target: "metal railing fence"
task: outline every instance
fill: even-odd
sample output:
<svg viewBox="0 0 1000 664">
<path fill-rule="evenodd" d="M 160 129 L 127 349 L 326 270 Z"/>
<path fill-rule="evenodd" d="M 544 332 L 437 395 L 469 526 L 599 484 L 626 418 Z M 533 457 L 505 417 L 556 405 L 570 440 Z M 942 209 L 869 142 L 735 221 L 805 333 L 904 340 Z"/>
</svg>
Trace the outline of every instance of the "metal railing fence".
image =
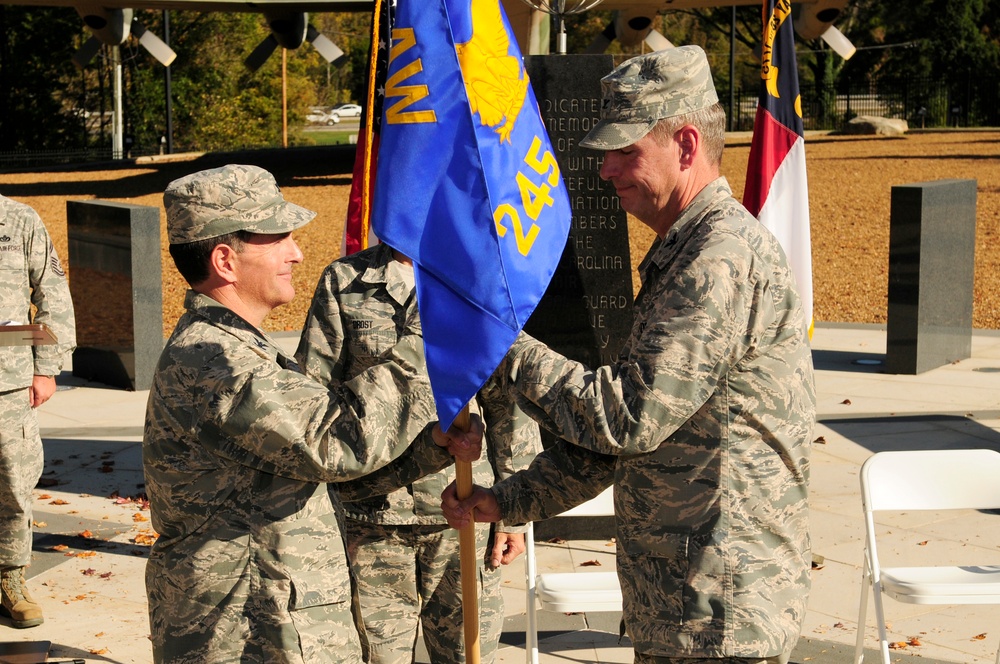
<svg viewBox="0 0 1000 664">
<path fill-rule="evenodd" d="M 804 125 L 807 130 L 839 130 L 854 117 L 868 115 L 906 120 L 911 128 L 960 127 L 1000 127 L 1000 76 L 975 76 L 970 73 L 948 80 L 920 79 L 882 79 L 844 83 L 834 86 L 803 85 L 800 90 Z M 733 130 L 752 131 L 759 91 L 739 89 L 736 95 Z M 729 95 L 719 95 L 724 100 Z"/>
</svg>

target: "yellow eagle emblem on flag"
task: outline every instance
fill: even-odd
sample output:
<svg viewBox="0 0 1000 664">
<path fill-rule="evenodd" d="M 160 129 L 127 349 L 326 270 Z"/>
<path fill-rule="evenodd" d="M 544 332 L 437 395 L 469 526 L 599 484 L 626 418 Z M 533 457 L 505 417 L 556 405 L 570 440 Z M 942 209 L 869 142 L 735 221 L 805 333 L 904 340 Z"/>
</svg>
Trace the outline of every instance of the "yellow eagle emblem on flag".
<svg viewBox="0 0 1000 664">
<path fill-rule="evenodd" d="M 471 0 L 472 35 L 468 42 L 455 45 L 457 55 L 472 113 L 479 113 L 481 125 L 491 127 L 499 135 L 501 142 L 510 142 L 510 135 L 527 94 L 528 78 L 519 58 L 509 55 L 510 38 L 501 14 L 499 0 Z"/>
</svg>

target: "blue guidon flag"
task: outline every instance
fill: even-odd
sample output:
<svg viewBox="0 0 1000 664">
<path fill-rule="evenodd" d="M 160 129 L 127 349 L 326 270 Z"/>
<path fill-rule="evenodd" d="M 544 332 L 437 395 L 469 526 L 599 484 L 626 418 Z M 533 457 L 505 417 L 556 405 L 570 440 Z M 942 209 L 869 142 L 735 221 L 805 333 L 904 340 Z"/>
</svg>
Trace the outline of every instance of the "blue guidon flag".
<svg viewBox="0 0 1000 664">
<path fill-rule="evenodd" d="M 811 338 L 813 327 L 813 300 L 808 193 L 802 117 L 790 0 L 765 0 L 763 4 L 763 34 L 760 96 L 754 126 L 743 204 L 753 214 L 776 236 L 785 251 L 796 280 Z"/>
<path fill-rule="evenodd" d="M 413 259 L 429 375 L 442 427 L 447 427 L 492 374 L 540 300 L 563 252 L 571 219 L 569 199 L 514 37 L 498 0 L 397 0 L 392 27 L 371 227 L 380 239 Z"/>
</svg>

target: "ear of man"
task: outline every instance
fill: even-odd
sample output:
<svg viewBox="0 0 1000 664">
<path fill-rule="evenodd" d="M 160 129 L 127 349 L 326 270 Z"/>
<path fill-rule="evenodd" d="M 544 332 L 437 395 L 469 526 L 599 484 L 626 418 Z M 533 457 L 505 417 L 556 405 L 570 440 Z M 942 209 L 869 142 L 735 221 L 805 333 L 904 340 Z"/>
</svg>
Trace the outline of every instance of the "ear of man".
<svg viewBox="0 0 1000 664">
<path fill-rule="evenodd" d="M 680 151 L 680 165 L 682 170 L 689 169 L 693 167 L 701 149 L 701 136 L 696 127 L 692 125 L 684 125 L 677 130 L 674 135 L 674 139 L 678 144 Z"/>
<path fill-rule="evenodd" d="M 238 252 L 231 246 L 224 243 L 220 243 L 214 247 L 211 253 L 209 262 L 210 272 L 223 282 L 231 284 L 237 282 L 236 267 Z"/>
</svg>

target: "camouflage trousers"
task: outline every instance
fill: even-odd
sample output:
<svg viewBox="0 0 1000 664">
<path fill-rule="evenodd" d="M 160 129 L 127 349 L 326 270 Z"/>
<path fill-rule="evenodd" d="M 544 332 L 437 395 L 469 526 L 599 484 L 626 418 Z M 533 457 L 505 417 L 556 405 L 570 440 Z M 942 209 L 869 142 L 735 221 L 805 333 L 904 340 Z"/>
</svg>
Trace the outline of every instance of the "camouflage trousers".
<svg viewBox="0 0 1000 664">
<path fill-rule="evenodd" d="M 660 657 L 636 653 L 634 659 L 634 664 L 788 664 L 790 657 L 787 655 L 765 658 L 693 658 L 671 657 Z"/>
<path fill-rule="evenodd" d="M 35 413 L 30 407 L 27 387 L 17 390 L 0 393 L 0 567 L 17 567 L 29 565 L 31 559 L 32 537 L 32 493 L 43 471 L 43 449 Z"/>
<path fill-rule="evenodd" d="M 370 524 L 348 519 L 345 531 L 352 568 L 358 583 L 362 615 L 371 651 L 371 664 L 409 664 L 413 662 L 419 626 L 431 661 L 435 664 L 462 664 L 466 661 L 464 644 L 460 560 L 458 531 L 444 525 L 386 525 Z M 477 524 L 478 589 L 481 663 L 493 663 L 503 625 L 504 613 L 500 585 L 501 571 L 487 569 L 482 563 L 491 530 L 487 525 Z"/>
<path fill-rule="evenodd" d="M 145 575 L 153 656 L 154 664 L 364 664 L 364 644 L 351 602 L 324 603 L 291 608 L 287 599 L 289 580 L 266 579 L 249 569 L 234 577 L 192 579 L 163 568 L 159 561 L 151 558 L 147 565 Z M 232 561 L 221 561 L 221 566 Z"/>
</svg>

